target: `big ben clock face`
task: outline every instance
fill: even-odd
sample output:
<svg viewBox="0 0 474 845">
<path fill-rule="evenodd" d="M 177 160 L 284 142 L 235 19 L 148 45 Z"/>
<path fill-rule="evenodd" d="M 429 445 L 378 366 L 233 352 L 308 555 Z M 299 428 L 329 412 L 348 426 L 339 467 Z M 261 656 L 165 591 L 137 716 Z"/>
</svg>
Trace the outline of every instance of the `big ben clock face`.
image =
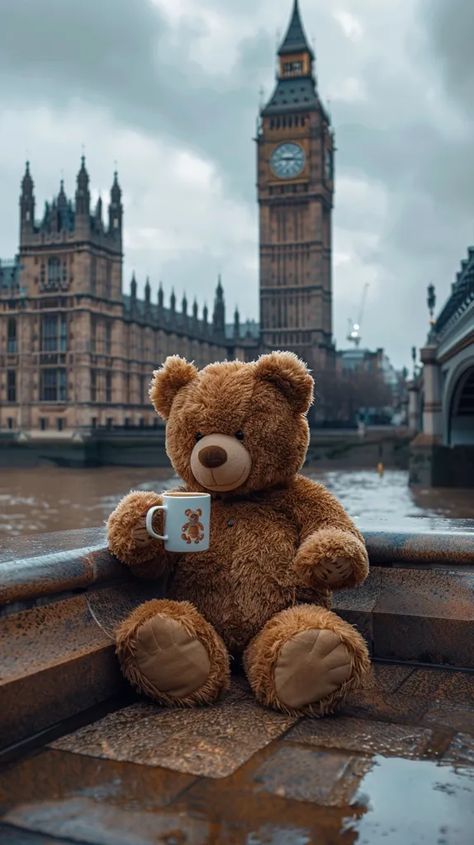
<svg viewBox="0 0 474 845">
<path fill-rule="evenodd" d="M 294 177 L 300 174 L 304 168 L 305 160 L 305 156 L 303 148 L 299 144 L 293 143 L 283 143 L 274 149 L 270 158 L 270 164 L 273 171 L 276 176 L 282 179 L 286 179 Z"/>
</svg>

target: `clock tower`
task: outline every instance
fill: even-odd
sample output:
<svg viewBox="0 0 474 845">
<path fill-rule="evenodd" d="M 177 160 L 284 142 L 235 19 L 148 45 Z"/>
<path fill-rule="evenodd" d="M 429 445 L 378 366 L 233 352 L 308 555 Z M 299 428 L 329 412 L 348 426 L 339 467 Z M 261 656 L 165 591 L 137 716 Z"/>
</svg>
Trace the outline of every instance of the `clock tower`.
<svg viewBox="0 0 474 845">
<path fill-rule="evenodd" d="M 297 0 L 295 0 L 289 26 L 278 52 L 278 71 L 275 89 L 269 101 L 260 111 L 257 139 L 257 184 L 259 208 L 260 264 L 260 320 L 263 351 L 274 349 L 291 349 L 316 372 L 327 366 L 333 358 L 332 331 L 331 221 L 334 185 L 334 137 L 329 117 L 318 96 L 314 66 L 314 55 L 303 28 Z"/>
</svg>

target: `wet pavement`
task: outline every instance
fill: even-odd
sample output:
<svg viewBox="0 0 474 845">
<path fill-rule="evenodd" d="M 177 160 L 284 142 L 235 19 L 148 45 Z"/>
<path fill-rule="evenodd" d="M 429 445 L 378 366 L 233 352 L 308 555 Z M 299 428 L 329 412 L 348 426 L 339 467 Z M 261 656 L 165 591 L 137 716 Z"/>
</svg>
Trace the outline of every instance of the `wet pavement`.
<svg viewBox="0 0 474 845">
<path fill-rule="evenodd" d="M 138 699 L 93 720 L 4 768 L 0 776 L 0 842 L 39 845 L 80 841 L 100 845 L 197 845 L 201 843 L 232 845 L 384 845 L 470 845 L 474 838 L 474 674 L 389 664 L 376 664 L 366 689 L 353 694 L 338 716 L 297 720 L 256 705 L 242 676 L 235 677 L 230 692 L 214 706 L 192 710 L 172 710 Z"/>
</svg>

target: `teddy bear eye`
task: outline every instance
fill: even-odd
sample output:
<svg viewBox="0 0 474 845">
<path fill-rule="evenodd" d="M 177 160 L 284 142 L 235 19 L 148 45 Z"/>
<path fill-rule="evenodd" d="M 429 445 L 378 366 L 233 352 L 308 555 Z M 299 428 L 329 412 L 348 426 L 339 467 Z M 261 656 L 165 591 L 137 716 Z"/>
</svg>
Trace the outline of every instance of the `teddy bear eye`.
<svg viewBox="0 0 474 845">
<path fill-rule="evenodd" d="M 240 430 L 235 433 L 235 436 L 237 439 L 242 441 L 244 439 L 244 435 L 243 431 Z"/>
<path fill-rule="evenodd" d="M 202 439 L 203 437 L 203 435 L 200 431 L 196 432 L 195 437 L 196 442 Z"/>
</svg>

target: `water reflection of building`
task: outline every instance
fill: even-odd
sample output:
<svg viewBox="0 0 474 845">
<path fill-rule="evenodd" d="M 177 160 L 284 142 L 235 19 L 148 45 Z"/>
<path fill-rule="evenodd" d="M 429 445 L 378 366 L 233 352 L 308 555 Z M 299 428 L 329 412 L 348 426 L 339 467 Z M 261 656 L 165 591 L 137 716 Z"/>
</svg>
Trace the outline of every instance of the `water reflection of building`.
<svg viewBox="0 0 474 845">
<path fill-rule="evenodd" d="M 409 385 L 409 417 L 411 430 L 418 433 L 413 442 L 410 475 L 411 482 L 444 486 L 474 486 L 474 247 L 470 247 L 466 258 L 462 260 L 450 296 L 436 319 L 432 323 L 426 342 L 420 351 L 423 368 Z M 434 308 L 433 288 L 429 297 L 430 310 Z"/>
<path fill-rule="evenodd" d="M 115 173 L 105 222 L 101 198 L 91 210 L 88 172 L 83 158 L 78 174 L 74 204 L 66 195 L 63 183 L 52 203 L 46 203 L 42 219 L 36 222 L 34 187 L 28 164 L 22 181 L 20 201 L 20 246 L 18 259 L 0 264 L 0 420 L 1 429 L 62 430 L 105 425 L 149 425 L 156 419 L 146 394 L 152 370 L 169 354 L 181 354 L 201 365 L 228 357 L 244 357 L 246 347 L 256 348 L 254 326 L 241 326 L 237 311 L 232 326 L 226 326 L 223 288 L 219 278 L 212 315 L 205 305 L 200 315 L 196 299 L 189 309 L 185 295 L 178 310 L 174 291 L 165 307 L 163 288 L 159 288 L 156 302 L 151 301 L 151 286 L 147 279 L 142 300 L 137 293 L 137 280 L 132 277 L 129 296 L 122 293 L 122 207 L 121 190 Z"/>
</svg>

